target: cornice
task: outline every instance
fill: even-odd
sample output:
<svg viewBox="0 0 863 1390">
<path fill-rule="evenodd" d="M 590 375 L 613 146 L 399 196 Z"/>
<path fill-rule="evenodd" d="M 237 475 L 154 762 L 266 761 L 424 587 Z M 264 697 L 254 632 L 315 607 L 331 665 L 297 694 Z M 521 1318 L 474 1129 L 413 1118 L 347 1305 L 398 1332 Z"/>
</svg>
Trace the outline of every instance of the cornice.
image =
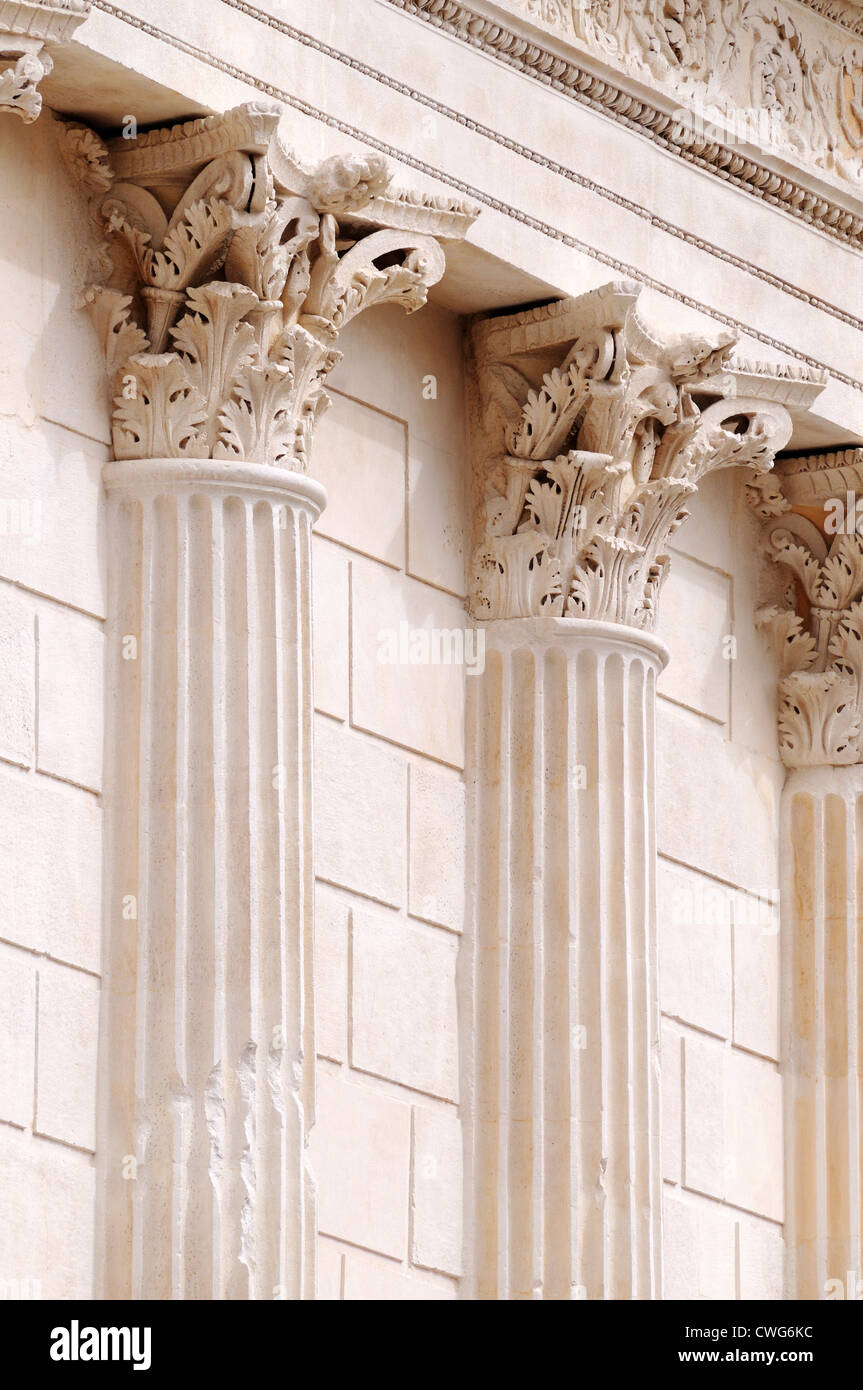
<svg viewBox="0 0 863 1390">
<path fill-rule="evenodd" d="M 0 0 L 0 32 L 39 39 L 45 42 L 68 42 L 91 11 L 89 0 Z"/>
<path fill-rule="evenodd" d="M 816 369 L 828 370 L 833 379 L 856 391 L 863 391 L 863 382 L 777 338 L 711 304 L 683 292 L 643 270 L 497 197 L 367 130 L 334 115 L 280 87 L 263 81 L 244 69 L 123 10 L 106 0 L 92 0 L 93 7 L 262 93 L 340 133 L 463 194 L 469 202 L 489 208 L 569 248 L 574 249 L 618 275 L 636 278 L 645 286 L 783 354 L 802 361 Z M 562 166 L 552 166 L 563 177 L 572 178 L 614 202 L 623 205 L 677 237 L 768 284 L 856 328 L 863 326 L 853 315 L 700 238 L 694 238 L 590 180 L 584 180 Z M 282 22 L 236 0 L 222 1 L 270 25 L 326 56 L 345 63 L 393 89 L 401 90 L 404 85 Z M 527 159 L 539 160 L 539 155 L 505 137 L 499 136 L 416 90 L 411 95 L 426 106 L 488 136 Z"/>
<path fill-rule="evenodd" d="M 635 201 L 555 161 L 543 157 L 538 151 L 517 142 L 435 99 L 344 53 L 242 0 L 222 0 L 225 4 L 331 59 L 345 64 L 393 90 L 407 95 L 436 113 L 475 132 L 533 163 L 541 163 L 551 172 L 648 222 L 654 227 L 830 315 L 856 329 L 863 331 L 863 322 L 848 311 L 800 288 L 791 282 L 701 237 L 694 236 L 681 227 Z M 516 209 L 488 199 L 476 188 L 461 184 L 442 171 L 428 170 L 438 177 L 470 192 L 471 196 L 515 217 L 520 216 Z M 317 117 L 335 128 L 346 130 L 346 125 L 319 111 Z M 421 168 L 420 163 L 406 152 L 389 150 L 404 162 Z M 280 91 L 277 96 L 286 103 L 306 110 L 306 105 Z M 367 132 L 353 132 L 369 144 L 375 143 Z M 596 252 L 585 244 L 578 248 L 595 257 Z M 98 8 L 111 9 L 103 0 L 93 0 Z M 553 228 L 542 226 L 546 234 L 558 236 Z M 655 285 L 673 297 L 679 297 L 671 290 Z M 616 263 L 606 261 L 614 269 L 627 269 Z M 633 273 L 644 279 L 643 272 L 632 267 Z M 225 68 L 217 59 L 208 59 L 218 66 Z M 538 222 L 531 220 L 531 226 L 541 226 Z"/>
<path fill-rule="evenodd" d="M 683 128 L 678 112 L 665 110 L 642 94 L 629 91 L 617 81 L 592 71 L 581 55 L 564 58 L 558 51 L 537 41 L 539 30 L 527 37 L 497 18 L 491 18 L 457 0 L 383 0 L 403 12 L 438 29 L 573 100 L 603 114 L 638 133 L 671 154 L 693 164 L 859 250 L 863 245 L 863 216 L 834 198 L 728 144 L 705 138 L 697 123 L 690 129 Z M 232 7 L 254 14 L 254 8 L 239 0 L 221 0 Z"/>
</svg>

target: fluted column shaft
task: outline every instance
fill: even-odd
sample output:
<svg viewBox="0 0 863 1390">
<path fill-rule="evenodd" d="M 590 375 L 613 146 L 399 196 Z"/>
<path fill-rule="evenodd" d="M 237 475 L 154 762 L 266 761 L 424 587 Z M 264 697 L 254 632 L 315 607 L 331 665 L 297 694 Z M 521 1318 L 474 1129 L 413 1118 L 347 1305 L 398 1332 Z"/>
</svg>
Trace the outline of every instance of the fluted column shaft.
<svg viewBox="0 0 863 1390">
<path fill-rule="evenodd" d="M 863 1278 L 861 1211 L 863 1171 L 863 942 L 863 765 L 845 767 L 796 769 L 789 772 L 783 798 L 783 880 L 782 884 L 783 980 L 783 1048 L 786 1114 L 786 1236 L 790 1298 L 857 1297 L 857 1280 Z"/>
<path fill-rule="evenodd" d="M 307 477 L 270 465 L 165 459 L 109 463 L 110 554 L 107 944 L 104 1031 L 107 1078 L 101 1105 L 105 1200 L 99 1260 L 108 1298 L 312 1298 L 314 1289 L 313 1196 L 303 1154 L 313 1103 L 312 964 L 310 531 L 325 501 L 322 487 Z"/>
<path fill-rule="evenodd" d="M 657 1298 L 661 1292 L 657 957 L 655 929 L 654 719 L 656 678 L 667 657 L 656 639 L 627 627 L 583 620 L 529 618 L 488 623 L 485 672 L 472 684 L 473 926 L 470 988 L 475 1049 L 472 1105 L 473 1295 L 485 1299 Z"/>
</svg>

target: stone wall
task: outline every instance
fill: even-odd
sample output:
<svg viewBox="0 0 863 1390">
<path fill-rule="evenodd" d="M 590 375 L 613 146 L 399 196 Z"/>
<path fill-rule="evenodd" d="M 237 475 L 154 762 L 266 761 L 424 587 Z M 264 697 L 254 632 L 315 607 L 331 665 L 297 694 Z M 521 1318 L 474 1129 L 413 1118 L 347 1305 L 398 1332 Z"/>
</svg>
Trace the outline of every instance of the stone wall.
<svg viewBox="0 0 863 1390">
<path fill-rule="evenodd" d="M 456 963 L 464 915 L 464 667 L 404 662 L 414 633 L 464 628 L 464 507 L 462 342 L 459 318 L 433 305 L 409 318 L 387 307 L 358 321 L 343 335 L 344 361 L 332 376 L 332 404 L 316 439 L 312 471 L 327 486 L 330 502 L 315 531 L 316 804 L 318 1073 L 312 1159 L 319 1199 L 319 1296 L 326 1298 L 454 1298 L 461 1265 L 461 1148 Z"/>
<path fill-rule="evenodd" d="M 0 798 L 0 1032 L 3 1042 L 0 1064 L 0 1291 L 56 1298 L 89 1297 L 92 1289 L 96 1069 L 102 921 L 101 836 L 104 574 L 101 468 L 109 453 L 103 370 L 92 328 L 75 307 L 76 263 L 89 238 L 85 210 L 64 172 L 49 115 L 30 127 L 8 119 L 0 120 L 0 242 L 3 248 L 0 342 Z"/>
<path fill-rule="evenodd" d="M 465 664 L 437 660 L 423 642 L 469 630 L 464 604 L 470 543 L 463 332 L 469 315 L 581 294 L 622 275 L 643 281 L 660 329 L 734 330 L 746 355 L 830 373 L 817 413 L 795 419 L 795 451 L 855 445 L 863 435 L 857 259 L 863 233 L 843 168 L 816 161 L 787 179 L 776 150 L 726 166 L 720 144 L 697 160 L 641 105 L 524 43 L 503 52 L 507 31 L 489 20 L 470 27 L 459 4 L 440 24 L 432 0 L 353 1 L 250 4 L 197 0 L 152 14 L 138 1 L 95 11 L 78 55 L 98 81 L 82 96 L 68 53 L 45 102 L 118 130 L 127 77 L 142 127 L 250 100 L 287 102 L 281 133 L 308 161 L 369 147 L 390 160 L 400 186 L 475 200 L 483 212 L 466 245 L 448 245 L 449 274 L 420 314 L 377 308 L 344 330 L 311 465 L 330 497 L 314 535 L 316 958 L 316 1113 L 310 1143 L 318 1212 L 318 1298 L 455 1299 L 467 1260 L 463 1236 L 462 1121 L 471 1052 L 460 943 L 471 929 L 465 902 Z M 104 935 L 102 856 L 103 624 L 107 611 L 102 466 L 109 456 L 109 422 L 101 348 L 78 302 L 92 230 L 83 193 L 68 181 L 48 109 L 34 125 L 0 117 L 0 923 L 0 1296 L 89 1297 L 93 1291 L 98 1014 Z M 778 907 L 782 768 L 776 740 L 776 666 L 754 621 L 764 582 L 757 521 L 745 505 L 743 477 L 731 471 L 706 478 L 673 545 L 673 566 L 659 606 L 658 634 L 672 654 L 659 686 L 657 788 L 665 1298 L 782 1298 L 784 1200 Z M 497 18 L 517 23 L 538 12 L 529 0 L 506 0 Z"/>
<path fill-rule="evenodd" d="M 752 621 L 762 576 L 756 524 L 747 507 L 741 477 L 722 473 L 706 480 L 692 506 L 692 516 L 675 539 L 671 571 L 660 604 L 659 634 L 669 645 L 672 660 L 659 683 L 657 774 L 659 874 L 660 991 L 663 1013 L 662 1062 L 665 1296 L 673 1299 L 782 1297 L 782 1089 L 777 1065 L 779 1042 L 779 801 L 784 774 L 776 751 L 774 675 L 767 645 Z"/>
</svg>

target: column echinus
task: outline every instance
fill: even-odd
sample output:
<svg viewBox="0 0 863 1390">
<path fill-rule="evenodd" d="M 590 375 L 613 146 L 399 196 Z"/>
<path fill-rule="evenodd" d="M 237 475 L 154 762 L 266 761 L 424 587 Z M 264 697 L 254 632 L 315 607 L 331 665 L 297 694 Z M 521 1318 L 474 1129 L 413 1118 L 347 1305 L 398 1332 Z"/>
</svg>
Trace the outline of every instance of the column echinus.
<svg viewBox="0 0 863 1390">
<path fill-rule="evenodd" d="M 736 464 L 767 471 L 792 434 L 790 406 L 820 390 L 805 369 L 736 365 L 729 336 L 664 338 L 641 316 L 638 283 L 619 282 L 564 302 L 479 323 L 473 337 L 476 377 L 474 440 L 476 537 L 470 607 L 486 636 L 485 673 L 471 683 L 472 953 L 467 969 L 474 1054 L 471 1065 L 469 1282 L 480 1299 L 654 1299 L 661 1296 L 657 945 L 655 925 L 654 690 L 668 655 L 651 630 L 667 565 L 666 542 L 687 516 L 686 506 L 706 472 Z"/>
<path fill-rule="evenodd" d="M 863 535 L 863 507 L 858 514 L 857 497 L 863 490 L 863 449 L 786 457 L 778 461 L 775 474 L 749 489 L 751 502 L 764 523 L 764 544 L 776 567 L 773 573 L 776 590 L 758 617 L 773 638 L 780 662 L 778 718 L 780 752 L 788 770 L 783 794 L 781 854 L 782 1066 L 784 1075 L 787 1296 L 798 1299 L 863 1296 L 863 1134 Z"/>
<path fill-rule="evenodd" d="M 104 143 L 80 124 L 65 127 L 65 154 L 90 195 L 102 283 L 85 294 L 106 353 L 113 412 L 113 456 L 104 473 L 109 500 L 109 554 L 106 965 L 102 1043 L 104 1087 L 100 1110 L 101 1228 L 97 1258 L 106 1298 L 262 1299 L 314 1297 L 314 1192 L 304 1155 L 313 1108 L 310 531 L 325 503 L 324 488 L 309 475 L 309 451 L 341 328 L 365 307 L 392 301 L 416 310 L 445 269 L 439 238 L 461 238 L 475 213 L 465 204 L 393 190 L 379 155 L 348 155 L 305 169 L 279 141 L 279 108 L 253 103 L 227 113 Z"/>
</svg>

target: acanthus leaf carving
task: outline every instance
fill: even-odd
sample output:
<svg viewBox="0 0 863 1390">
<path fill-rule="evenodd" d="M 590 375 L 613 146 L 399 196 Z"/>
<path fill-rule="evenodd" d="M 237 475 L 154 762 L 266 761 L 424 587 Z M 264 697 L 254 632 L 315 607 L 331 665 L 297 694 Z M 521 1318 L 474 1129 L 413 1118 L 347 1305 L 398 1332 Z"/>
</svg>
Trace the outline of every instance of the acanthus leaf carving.
<svg viewBox="0 0 863 1390">
<path fill-rule="evenodd" d="M 558 616 L 563 600 L 559 561 L 551 554 L 547 540 L 539 534 L 520 533 L 513 536 L 493 537 L 474 554 L 473 587 L 475 617 L 493 617 L 504 611 L 510 617 L 544 616 Z"/>
<path fill-rule="evenodd" d="M 571 362 L 565 369 L 555 368 L 544 376 L 541 389 L 529 391 L 517 424 L 508 434 L 507 444 L 513 454 L 534 458 L 538 457 L 551 458 L 561 450 L 587 395 L 587 386 L 576 364 Z"/>
<path fill-rule="evenodd" d="M 780 510 L 777 497 L 766 518 L 758 495 L 750 488 L 749 501 L 764 522 L 764 554 L 794 580 L 784 591 L 784 604 L 770 604 L 757 615 L 758 623 L 771 633 L 780 661 L 779 706 L 779 743 L 782 759 L 791 767 L 863 763 L 863 537 L 856 529 L 832 532 L 826 522 L 827 504 L 859 474 L 859 451 L 850 451 L 779 459 L 774 481 L 786 509 Z M 815 524 L 820 510 L 824 524 Z"/>
<path fill-rule="evenodd" d="M 107 145 L 78 122 L 64 128 L 63 151 L 89 197 L 92 220 L 103 240 L 97 260 L 104 267 L 103 284 L 91 286 L 85 297 L 105 348 L 114 409 L 113 438 L 116 458 L 201 457 L 266 462 L 305 471 L 315 424 L 327 402 L 323 382 L 340 357 L 334 346 L 341 328 L 363 309 L 385 302 L 400 303 L 409 313 L 421 306 L 446 267 L 443 252 L 425 226 L 444 223 L 450 236 L 463 234 L 475 213 L 463 206 L 391 191 L 388 169 L 379 156 L 338 156 L 308 171 L 288 156 L 276 138 L 279 109 L 254 102 L 219 117 L 208 117 Z M 378 202 L 388 200 L 400 209 L 399 228 L 380 227 L 368 215 Z"/>
<path fill-rule="evenodd" d="M 843 678 L 835 669 L 822 672 L 798 672 L 786 677 L 780 682 L 779 726 L 779 747 L 784 760 L 789 766 L 849 765 L 859 761 L 859 741 L 861 723 L 855 682 Z"/>
<path fill-rule="evenodd" d="M 235 382 L 231 396 L 219 410 L 219 436 L 213 452 L 215 458 L 242 459 L 260 457 L 278 464 L 292 464 L 295 459 L 296 421 L 292 413 L 293 395 L 292 375 L 288 368 L 269 363 L 265 366 L 248 366 L 242 370 Z"/>
<path fill-rule="evenodd" d="M 113 427 L 113 443 L 115 458 L 207 457 L 207 448 L 203 427 L 207 419 L 206 403 L 201 395 L 192 385 L 183 363 L 177 355 L 142 353 L 131 357 L 127 365 L 134 385 L 131 391 L 116 398 Z"/>
<path fill-rule="evenodd" d="M 805 630 L 802 618 L 790 608 L 784 609 L 772 605 L 760 609 L 756 615 L 757 626 L 766 630 L 772 638 L 775 653 L 779 661 L 781 675 L 785 676 L 797 671 L 809 670 L 817 659 L 817 645 L 811 634 Z"/>
<path fill-rule="evenodd" d="M 321 341 L 299 324 L 290 324 L 274 343 L 272 356 L 276 364 L 287 367 L 293 387 L 294 445 L 295 466 L 302 472 L 307 465 L 315 424 L 330 402 L 323 385 L 329 374 L 341 358 L 341 353 L 325 341 Z"/>
<path fill-rule="evenodd" d="M 243 321 L 258 301 L 254 293 L 242 285 L 225 282 L 214 282 L 203 287 L 190 289 L 187 299 L 188 312 L 171 332 L 174 346 L 182 361 L 186 377 L 197 397 L 203 401 L 206 414 L 205 427 L 210 451 L 214 448 L 219 437 L 225 383 L 236 383 L 240 374 L 254 358 L 256 345 L 254 331 L 249 323 Z"/>
<path fill-rule="evenodd" d="M 437 243 L 422 235 L 416 237 L 386 230 L 377 231 L 362 239 L 340 256 L 336 246 L 338 225 L 330 213 L 321 218 L 321 251 L 311 275 L 304 315 L 327 326 L 333 336 L 363 309 L 385 302 L 399 302 L 410 313 L 425 302 L 428 285 L 440 279 L 445 268 L 443 253 Z M 402 263 L 381 268 L 376 262 L 392 257 L 393 253 L 403 253 Z"/>
<path fill-rule="evenodd" d="M 829 13 L 826 0 L 803 0 L 804 8 L 795 12 L 777 0 L 577 0 L 502 0 L 502 8 L 521 13 L 618 69 L 684 103 L 676 114 L 681 145 L 697 138 L 766 149 L 858 184 L 863 178 L 863 46 L 858 9 L 844 8 L 856 20 L 843 30 L 819 18 L 818 11 Z"/>
<path fill-rule="evenodd" d="M 820 561 L 806 545 L 794 540 L 793 534 L 783 526 L 773 528 L 770 532 L 767 543 L 775 559 L 787 565 L 796 575 L 809 602 L 815 604 L 822 579 L 822 566 Z"/>
<path fill-rule="evenodd" d="M 68 122 L 59 127 L 61 146 L 67 165 L 87 196 L 91 198 L 101 193 L 107 193 L 114 181 L 114 172 L 111 167 L 107 149 L 100 137 L 88 127 L 72 122 Z"/>
<path fill-rule="evenodd" d="M 38 83 L 53 70 L 53 62 L 47 53 L 28 51 L 18 56 L 13 65 L 0 72 L 0 108 L 16 114 L 27 124 L 34 122 L 42 112 L 42 96 L 38 89 Z"/>
<path fill-rule="evenodd" d="M 703 475 L 716 469 L 744 465 L 765 473 L 792 432 L 788 406 L 810 401 L 823 387 L 823 377 L 794 370 L 733 363 L 729 336 L 659 338 L 638 314 L 639 285 L 621 281 L 571 301 L 484 323 L 475 332 L 480 401 L 476 419 L 480 450 L 476 550 L 470 604 L 476 618 L 526 617 L 529 598 L 535 613 L 613 621 L 647 629 L 654 625 L 658 597 L 668 569 L 667 542 L 688 515 L 687 504 Z M 535 563 L 536 550 L 509 542 L 529 533 L 555 563 L 555 585 L 537 589 L 533 573 L 520 582 L 511 574 L 516 563 Z M 559 365 L 548 365 L 553 350 L 560 354 Z M 531 378 L 532 349 L 538 366 Z"/>
<path fill-rule="evenodd" d="M 108 376 L 112 392 L 117 389 L 117 381 L 124 365 L 139 354 L 147 352 L 150 345 L 146 335 L 131 319 L 132 297 L 102 286 L 94 286 L 85 293 L 84 302 L 88 306 L 100 340 L 104 346 Z"/>
<path fill-rule="evenodd" d="M 308 251 L 320 232 L 320 217 L 306 199 L 298 198 L 286 198 L 279 204 L 274 197 L 269 201 L 264 218 L 241 226 L 235 230 L 225 262 L 225 272 L 228 279 L 240 281 L 254 291 L 262 302 L 272 302 L 289 294 L 291 305 L 296 308 L 297 281 L 302 281 L 301 303 L 307 292 L 310 265 Z M 287 292 L 290 277 L 295 282 Z"/>
</svg>

